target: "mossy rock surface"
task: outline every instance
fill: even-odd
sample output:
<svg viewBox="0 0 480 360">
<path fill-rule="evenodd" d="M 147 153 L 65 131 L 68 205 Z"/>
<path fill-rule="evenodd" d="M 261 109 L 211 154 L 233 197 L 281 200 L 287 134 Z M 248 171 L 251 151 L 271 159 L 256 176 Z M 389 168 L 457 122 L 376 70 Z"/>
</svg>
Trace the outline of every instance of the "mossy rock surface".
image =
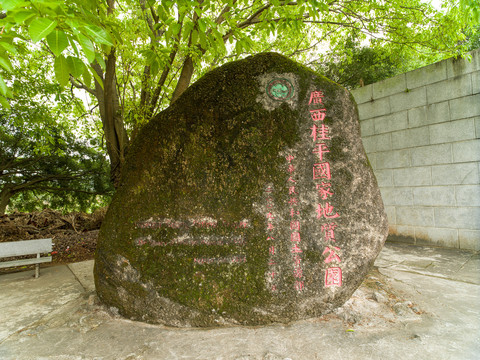
<svg viewBox="0 0 480 360">
<path fill-rule="evenodd" d="M 290 321 L 318 316 L 343 304 L 361 283 L 379 253 L 388 233 L 388 226 L 379 190 L 361 142 L 356 105 L 351 95 L 339 85 L 278 54 L 266 53 L 228 64 L 207 74 L 191 87 L 170 107 L 145 126 L 130 149 L 124 170 L 122 183 L 114 197 L 100 231 L 95 264 L 95 279 L 98 296 L 108 305 L 118 308 L 121 314 L 132 319 L 174 326 L 190 326 L 255 325 Z"/>
</svg>

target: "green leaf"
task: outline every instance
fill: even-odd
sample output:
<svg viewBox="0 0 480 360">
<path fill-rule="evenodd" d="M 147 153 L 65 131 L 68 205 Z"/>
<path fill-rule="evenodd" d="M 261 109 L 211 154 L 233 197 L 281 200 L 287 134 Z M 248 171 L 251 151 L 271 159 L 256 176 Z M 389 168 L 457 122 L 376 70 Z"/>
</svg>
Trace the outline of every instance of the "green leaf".
<svg viewBox="0 0 480 360">
<path fill-rule="evenodd" d="M 59 56 L 62 52 L 68 45 L 68 39 L 66 35 L 63 31 L 60 30 L 56 30 L 52 32 L 47 36 L 47 42 L 50 48 L 55 55 L 55 56 Z"/>
<path fill-rule="evenodd" d="M 157 60 L 155 60 L 151 63 L 150 67 L 151 65 L 151 74 L 155 77 L 159 70 L 159 64 Z"/>
<path fill-rule="evenodd" d="M 14 9 L 20 4 L 24 1 L 22 0 L 3 0 L 1 3 L 2 9 L 8 11 L 10 11 Z"/>
<path fill-rule="evenodd" d="M 200 44 L 203 49 L 207 49 L 208 47 L 207 39 L 204 32 L 202 30 L 200 33 L 199 31 L 199 36 Z"/>
<path fill-rule="evenodd" d="M 84 84 L 89 87 L 91 86 L 92 78 L 90 73 L 91 72 L 87 70 L 89 69 L 85 69 L 83 76 Z"/>
<path fill-rule="evenodd" d="M 102 28 L 95 25 L 92 25 L 84 27 L 86 33 L 92 37 L 94 41 L 100 44 L 108 45 L 109 46 L 113 46 L 113 43 L 111 38 L 109 34 Z"/>
<path fill-rule="evenodd" d="M 36 43 L 44 38 L 56 28 L 57 22 L 46 18 L 39 18 L 32 21 L 29 28 L 29 32 L 33 42 Z"/>
<path fill-rule="evenodd" d="M 93 68 L 91 73 L 95 79 L 100 85 L 103 90 L 104 88 L 103 81 L 98 75 L 94 69 Z"/>
<path fill-rule="evenodd" d="M 92 41 L 84 35 L 82 34 L 78 34 L 78 40 L 87 59 L 90 63 L 93 63 L 95 59 L 95 50 Z"/>
<path fill-rule="evenodd" d="M 57 80 L 61 86 L 65 86 L 68 84 L 69 80 L 69 67 L 67 61 L 63 55 L 59 55 L 61 56 L 56 57 L 54 66 L 55 74 Z"/>
<path fill-rule="evenodd" d="M 155 52 L 151 50 L 147 49 L 147 50 L 142 51 L 142 53 L 145 57 L 147 65 L 151 65 L 156 59 L 157 56 Z"/>
<path fill-rule="evenodd" d="M 83 74 L 86 69 L 86 68 L 83 62 L 78 58 L 70 56 L 68 56 L 66 60 L 67 60 L 68 67 L 71 74 L 76 78 Z"/>
<path fill-rule="evenodd" d="M 12 108 L 11 107 L 9 103 L 5 97 L 1 96 L 0 97 L 0 103 L 4 108 L 8 109 Z"/>
<path fill-rule="evenodd" d="M 21 24 L 28 19 L 36 15 L 36 13 L 32 11 L 26 10 L 21 10 L 23 11 L 16 12 L 14 15 L 14 19 L 17 24 Z"/>
<path fill-rule="evenodd" d="M 9 43 L 2 41 L 0 41 L 0 47 L 9 52 L 15 55 L 16 53 L 17 55 L 17 50 L 15 46 Z"/>
<path fill-rule="evenodd" d="M 70 37 L 69 40 L 69 42 L 76 56 L 79 57 L 80 55 L 79 51 L 76 44 L 74 40 Z"/>
<path fill-rule="evenodd" d="M 0 92 L 2 95 L 6 97 L 8 93 L 8 88 L 2 76 L 0 76 Z"/>
<path fill-rule="evenodd" d="M 95 59 L 99 64 L 104 71 L 106 68 L 106 64 L 102 56 L 98 53 L 95 54 Z"/>
<path fill-rule="evenodd" d="M 11 63 L 7 55 L 5 54 L 0 54 L 0 66 L 4 68 L 6 70 L 10 72 L 14 71 Z"/>
<path fill-rule="evenodd" d="M 198 32 L 194 29 L 193 31 L 192 29 L 191 38 L 191 46 L 193 46 L 197 43 L 198 37 Z"/>
<path fill-rule="evenodd" d="M 198 22 L 198 24 L 200 32 L 205 32 L 206 30 L 206 23 L 204 19 L 199 19 Z"/>
</svg>

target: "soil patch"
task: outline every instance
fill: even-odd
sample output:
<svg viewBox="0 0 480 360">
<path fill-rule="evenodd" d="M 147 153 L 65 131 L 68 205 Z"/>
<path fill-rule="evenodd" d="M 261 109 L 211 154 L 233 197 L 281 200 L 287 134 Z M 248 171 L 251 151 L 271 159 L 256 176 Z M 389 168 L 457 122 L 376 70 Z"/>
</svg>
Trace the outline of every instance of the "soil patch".
<svg viewBox="0 0 480 360">
<path fill-rule="evenodd" d="M 99 229 L 105 215 L 106 209 L 100 209 L 92 214 L 78 213 L 63 214 L 60 212 L 48 209 L 42 211 L 29 213 L 22 213 L 16 212 L 0 216 L 0 242 L 4 242 L 46 238 L 52 238 L 53 245 L 53 249 L 51 253 L 52 259 L 51 265 L 70 263 L 93 259 L 96 247 Z M 21 270 L 25 270 L 25 268 L 18 267 L 9 269 L 0 269 L 0 274 L 10 272 Z M 49 266 L 44 264 L 41 266 Z"/>
</svg>

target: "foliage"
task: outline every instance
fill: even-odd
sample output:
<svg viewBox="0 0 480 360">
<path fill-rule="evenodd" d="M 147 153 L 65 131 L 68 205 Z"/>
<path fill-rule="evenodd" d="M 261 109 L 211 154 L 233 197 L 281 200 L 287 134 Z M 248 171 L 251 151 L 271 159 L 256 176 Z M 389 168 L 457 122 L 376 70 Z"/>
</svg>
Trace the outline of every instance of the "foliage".
<svg viewBox="0 0 480 360">
<path fill-rule="evenodd" d="M 12 82 L 11 91 L 15 97 L 8 109 L 3 108 L 0 112 L 0 215 L 4 212 L 7 204 L 19 210 L 32 210 L 46 206 L 67 210 L 91 210 L 102 205 L 109 198 L 98 194 L 108 195 L 111 191 L 107 176 L 108 166 L 103 153 L 92 138 L 89 144 L 78 140 L 77 136 L 88 134 L 88 126 L 78 121 L 74 122 L 72 116 L 83 108 L 70 93 L 61 90 L 60 86 L 49 80 L 49 65 L 39 53 L 29 49 L 27 57 L 16 57 L 18 65 L 13 74 L 6 74 L 7 81 Z"/>
<path fill-rule="evenodd" d="M 326 52 L 310 63 L 310 66 L 314 68 L 320 73 L 349 89 L 353 89 L 363 86 L 371 84 L 420 67 L 428 64 L 427 60 L 417 57 L 407 48 L 390 44 L 382 44 L 375 40 L 371 41 L 368 46 L 363 45 L 356 39 L 348 39 L 345 43 L 342 52 L 332 51 Z"/>
<path fill-rule="evenodd" d="M 45 129 L 45 134 L 39 137 L 36 132 L 32 132 L 25 128 L 17 127 L 13 118 L 3 113 L 0 117 L 0 195 L 2 202 L 0 214 L 4 212 L 9 199 L 13 200 L 12 208 L 29 211 L 47 206 L 51 208 L 61 208 L 65 211 L 80 210 L 85 211 L 104 206 L 105 199 L 97 196 L 101 194 L 109 194 L 110 184 L 106 176 L 107 170 L 107 161 L 98 151 L 76 140 L 71 132 L 67 129 L 56 126 Z M 42 152 L 38 151 L 38 142 L 41 142 Z"/>
<path fill-rule="evenodd" d="M 327 2 L 315 0 L 294 2 L 278 0 L 177 0 L 67 0 L 4 0 L 1 4 L 3 33 L 0 42 L 0 66 L 9 71 L 14 67 L 10 59 L 15 55 L 19 41 L 30 41 L 40 45 L 54 60 L 53 67 L 57 81 L 62 87 L 70 84 L 89 93 L 98 105 L 98 114 L 102 121 L 107 150 L 111 163 L 112 178 L 117 185 L 128 144 L 139 128 L 180 96 L 190 83 L 208 70 L 223 63 L 262 51 L 277 51 L 304 62 L 310 62 L 325 44 L 339 51 L 349 38 L 380 38 L 389 42 L 424 52 L 425 57 L 431 57 L 434 51 L 444 57 L 462 53 L 464 36 L 461 29 L 472 25 L 477 17 L 469 15 L 478 0 L 459 0 L 461 4 L 450 3 L 445 13 L 435 11 L 430 5 L 418 0 L 397 0 L 389 2 L 343 0 Z M 6 99 L 12 96 L 9 83 L 0 78 L 0 101 L 3 106 L 8 106 Z"/>
</svg>

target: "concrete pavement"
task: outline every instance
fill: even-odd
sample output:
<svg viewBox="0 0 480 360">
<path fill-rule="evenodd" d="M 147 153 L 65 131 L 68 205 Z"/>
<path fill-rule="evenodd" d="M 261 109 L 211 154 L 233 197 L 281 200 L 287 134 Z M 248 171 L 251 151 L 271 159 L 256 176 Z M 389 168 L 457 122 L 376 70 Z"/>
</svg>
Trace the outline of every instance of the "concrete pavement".
<svg viewBox="0 0 480 360">
<path fill-rule="evenodd" d="M 236 327 L 205 329 L 181 329 L 150 325 L 124 319 L 98 302 L 93 285 L 93 261 L 60 266 L 42 268 L 40 278 L 34 280 L 32 271 L 0 275 L 0 359 L 210 359 L 243 360 L 364 359 L 437 359 L 480 359 L 480 254 L 475 252 L 387 243 L 366 280 L 345 305 L 334 313 L 322 317 L 285 325 L 279 324 L 262 327 Z"/>
</svg>

